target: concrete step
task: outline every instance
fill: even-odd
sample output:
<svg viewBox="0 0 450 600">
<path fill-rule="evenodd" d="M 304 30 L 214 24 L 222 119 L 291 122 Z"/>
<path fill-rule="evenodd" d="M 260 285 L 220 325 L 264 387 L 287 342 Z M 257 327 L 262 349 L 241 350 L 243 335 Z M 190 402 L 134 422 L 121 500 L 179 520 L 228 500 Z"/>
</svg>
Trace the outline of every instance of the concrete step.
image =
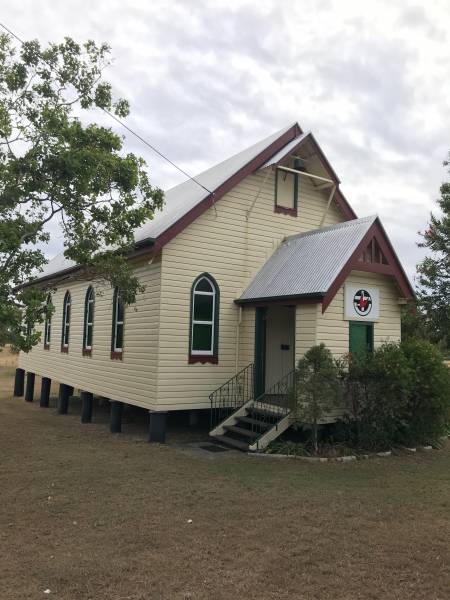
<svg viewBox="0 0 450 600">
<path fill-rule="evenodd" d="M 253 439 L 257 438 L 260 434 L 259 432 L 251 431 L 251 430 L 236 426 L 232 425 L 225 425 L 224 428 L 225 430 L 237 435 Z"/>
<path fill-rule="evenodd" d="M 245 452 L 247 452 L 249 444 L 235 439 L 225 435 L 218 435 L 213 438 L 222 444 L 227 445 Z"/>
<path fill-rule="evenodd" d="M 265 408 L 252 406 L 246 411 L 249 417 L 268 424 L 269 423 L 271 427 L 275 422 L 281 419 L 285 415 L 280 411 L 267 409 Z"/>
<path fill-rule="evenodd" d="M 237 418 L 238 422 L 242 422 L 248 425 L 252 426 L 256 426 L 263 429 L 267 429 L 271 427 L 273 425 L 265 421 L 261 421 L 247 416 L 240 416 L 238 417 Z"/>
</svg>

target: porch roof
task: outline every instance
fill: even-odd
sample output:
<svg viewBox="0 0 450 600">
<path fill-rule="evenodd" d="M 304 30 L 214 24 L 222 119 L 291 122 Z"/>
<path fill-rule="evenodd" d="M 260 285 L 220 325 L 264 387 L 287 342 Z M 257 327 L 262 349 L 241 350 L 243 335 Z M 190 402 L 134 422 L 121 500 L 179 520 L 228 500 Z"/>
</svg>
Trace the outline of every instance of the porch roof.
<svg viewBox="0 0 450 600">
<path fill-rule="evenodd" d="M 262 267 L 240 298 L 236 300 L 238 304 L 279 298 L 324 297 L 377 219 L 376 215 L 353 220 L 288 237 Z"/>
</svg>

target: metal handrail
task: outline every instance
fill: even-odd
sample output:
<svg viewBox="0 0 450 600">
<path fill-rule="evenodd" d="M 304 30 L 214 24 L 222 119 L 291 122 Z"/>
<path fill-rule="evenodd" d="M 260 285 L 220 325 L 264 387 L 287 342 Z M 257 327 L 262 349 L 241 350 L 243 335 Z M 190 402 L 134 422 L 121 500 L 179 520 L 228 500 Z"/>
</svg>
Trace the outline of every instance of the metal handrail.
<svg viewBox="0 0 450 600">
<path fill-rule="evenodd" d="M 211 430 L 219 423 L 228 417 L 229 415 L 254 397 L 254 364 L 250 363 L 235 375 L 209 395 L 211 406 Z"/>
<path fill-rule="evenodd" d="M 277 427 L 280 420 L 287 415 L 294 409 L 296 401 L 296 370 L 294 369 L 285 375 L 268 389 L 255 399 L 252 404 L 253 410 L 258 412 L 256 422 L 252 424 L 252 431 L 262 434 L 266 431 L 268 425 Z"/>
</svg>

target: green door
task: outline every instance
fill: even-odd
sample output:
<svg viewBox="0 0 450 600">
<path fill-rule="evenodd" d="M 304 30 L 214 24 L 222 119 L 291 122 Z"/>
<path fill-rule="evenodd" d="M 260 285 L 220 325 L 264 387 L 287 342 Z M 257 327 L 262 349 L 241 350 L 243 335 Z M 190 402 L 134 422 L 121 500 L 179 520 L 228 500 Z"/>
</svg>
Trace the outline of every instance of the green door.
<svg viewBox="0 0 450 600">
<path fill-rule="evenodd" d="M 265 373 L 266 351 L 266 317 L 267 309 L 264 307 L 257 307 L 255 314 L 255 348 L 254 371 L 254 396 L 257 398 L 264 393 L 265 387 Z"/>
<path fill-rule="evenodd" d="M 351 354 L 360 355 L 366 352 L 371 352 L 373 349 L 373 323 L 349 322 L 349 350 Z"/>
</svg>

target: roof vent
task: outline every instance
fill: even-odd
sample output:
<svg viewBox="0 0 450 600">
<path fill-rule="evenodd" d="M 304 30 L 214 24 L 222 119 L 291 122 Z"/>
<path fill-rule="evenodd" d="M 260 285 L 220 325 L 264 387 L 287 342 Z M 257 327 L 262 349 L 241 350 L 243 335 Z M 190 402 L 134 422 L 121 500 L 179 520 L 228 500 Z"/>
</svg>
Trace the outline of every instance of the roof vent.
<svg viewBox="0 0 450 600">
<path fill-rule="evenodd" d="M 304 160 L 300 158 L 296 157 L 294 159 L 294 169 L 300 171 L 306 171 L 306 166 Z"/>
</svg>

